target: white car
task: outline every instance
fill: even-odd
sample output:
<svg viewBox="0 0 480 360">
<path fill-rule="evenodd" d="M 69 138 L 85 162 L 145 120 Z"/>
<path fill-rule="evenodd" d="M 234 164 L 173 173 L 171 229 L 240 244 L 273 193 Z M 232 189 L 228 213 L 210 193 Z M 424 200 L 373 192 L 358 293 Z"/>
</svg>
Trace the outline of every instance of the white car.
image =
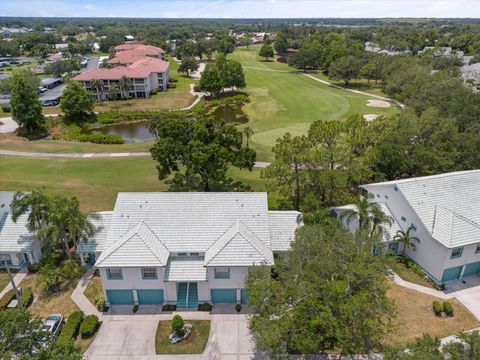
<svg viewBox="0 0 480 360">
<path fill-rule="evenodd" d="M 64 318 L 65 317 L 61 314 L 50 314 L 43 323 L 42 329 L 48 334 L 48 339 L 45 339 L 46 341 L 55 339 L 59 334 L 63 324 Z"/>
</svg>

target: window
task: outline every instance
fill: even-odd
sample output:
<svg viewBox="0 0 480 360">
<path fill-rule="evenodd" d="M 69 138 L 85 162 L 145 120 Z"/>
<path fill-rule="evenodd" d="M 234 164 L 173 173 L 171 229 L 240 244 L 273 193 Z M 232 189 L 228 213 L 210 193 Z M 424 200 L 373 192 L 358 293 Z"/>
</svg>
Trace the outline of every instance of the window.
<svg viewBox="0 0 480 360">
<path fill-rule="evenodd" d="M 457 248 L 453 249 L 451 255 L 451 259 L 458 258 L 460 258 L 462 256 L 463 248 L 462 246 L 461 248 Z"/>
<path fill-rule="evenodd" d="M 214 270 L 214 278 L 217 279 L 230 279 L 230 268 L 220 267 L 215 267 Z"/>
<path fill-rule="evenodd" d="M 402 215 L 401 220 L 404 222 L 406 222 L 406 218 L 403 216 Z"/>
<path fill-rule="evenodd" d="M 187 253 L 185 252 L 179 252 L 178 255 L 179 257 L 186 256 L 187 256 Z"/>
<path fill-rule="evenodd" d="M 417 231 L 417 228 L 415 224 L 411 223 L 410 229 L 414 230 L 412 231 Z"/>
<path fill-rule="evenodd" d="M 398 187 L 396 186 L 394 186 L 394 190 L 397 191 L 398 191 Z"/>
<path fill-rule="evenodd" d="M 122 269 L 116 268 L 107 268 L 107 279 L 112 280 L 123 280 Z"/>
<path fill-rule="evenodd" d="M 480 252 L 480 244 L 477 244 L 476 251 L 475 249 L 475 254 L 479 254 Z"/>
<path fill-rule="evenodd" d="M 386 195 L 383 196 L 387 199 L 388 199 L 390 198 Z"/>
<path fill-rule="evenodd" d="M 144 79 L 135 79 L 134 83 L 137 84 L 144 84 Z"/>
<path fill-rule="evenodd" d="M 142 268 L 142 279 L 147 280 L 153 279 L 157 279 L 157 269 L 153 267 L 150 267 L 146 268 Z"/>
<path fill-rule="evenodd" d="M 7 264 L 7 265 L 12 266 L 11 255 L 9 254 L 0 254 L 0 267 L 3 266 L 4 266 L 4 260 L 6 260 Z"/>
<path fill-rule="evenodd" d="M 197 252 L 192 252 L 191 251 L 190 256 L 199 256 L 199 253 Z"/>
</svg>

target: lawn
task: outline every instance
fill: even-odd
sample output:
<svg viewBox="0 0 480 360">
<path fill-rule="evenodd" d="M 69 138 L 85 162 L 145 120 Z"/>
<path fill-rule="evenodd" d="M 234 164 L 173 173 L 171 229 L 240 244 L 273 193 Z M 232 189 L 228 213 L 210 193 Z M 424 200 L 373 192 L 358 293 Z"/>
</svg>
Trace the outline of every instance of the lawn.
<svg viewBox="0 0 480 360">
<path fill-rule="evenodd" d="M 306 134 L 311 123 L 317 120 L 344 119 L 353 113 L 389 115 L 401 111 L 395 104 L 388 108 L 375 108 L 366 106 L 369 97 L 329 86 L 309 78 L 283 63 L 260 61 L 257 56 L 258 47 L 249 47 L 251 49 L 239 48 L 228 58 L 238 60 L 243 64 L 246 77 L 247 86 L 244 90 L 249 93 L 251 102 L 242 108 L 249 117 L 249 122 L 242 126 L 248 126 L 255 131 L 251 142 L 258 155 L 258 159 L 267 161 L 272 159 L 271 149 L 277 139 L 287 132 L 297 135 Z"/>
<path fill-rule="evenodd" d="M 386 344 L 405 344 L 413 340 L 424 333 L 428 333 L 433 336 L 445 337 L 451 335 L 480 326 L 479 321 L 459 302 L 455 299 L 449 300 L 454 308 L 454 316 L 445 318 L 436 317 L 433 312 L 432 307 L 433 300 L 443 301 L 432 296 L 399 286 L 389 281 L 388 298 L 394 300 L 397 314 L 391 328 L 391 332 L 386 335 L 385 340 Z"/>
<path fill-rule="evenodd" d="M 185 323 L 189 323 L 193 325 L 192 332 L 187 339 L 177 344 L 171 344 L 168 338 L 169 334 L 172 332 L 171 328 L 170 321 L 159 321 L 157 329 L 155 341 L 156 351 L 157 354 L 202 354 L 207 343 L 210 331 L 210 321 L 206 320 L 185 320 Z"/>
<path fill-rule="evenodd" d="M 427 280 L 426 276 L 423 276 L 416 272 L 412 269 L 408 267 L 406 263 L 408 260 L 402 262 L 402 257 L 396 256 L 393 261 L 394 261 L 393 265 L 393 269 L 403 280 L 411 282 L 420 285 L 428 287 L 434 288 L 432 281 Z"/>
<path fill-rule="evenodd" d="M 85 290 L 84 294 L 95 307 L 96 307 L 96 300 L 97 300 L 99 296 L 103 294 L 103 290 L 100 276 L 94 276 L 90 281 Z"/>
<path fill-rule="evenodd" d="M 76 285 L 76 281 L 72 284 L 65 284 L 60 291 L 50 294 L 48 294 L 40 289 L 37 285 L 37 274 L 28 274 L 19 285 L 23 288 L 31 287 L 36 297 L 36 299 L 29 309 L 33 314 L 45 318 L 52 313 L 60 313 L 67 317 L 74 311 L 79 310 L 77 306 L 70 297 Z"/>
<path fill-rule="evenodd" d="M 6 272 L 2 270 L 1 272 L 0 270 L 0 292 L 2 291 L 9 282 L 9 278 L 7 273 Z"/>
<path fill-rule="evenodd" d="M 97 211 L 113 209 L 117 193 L 123 191 L 166 191 L 167 187 L 164 183 L 158 180 L 157 172 L 154 161 L 150 157 L 132 158 L 108 158 L 68 159 L 28 158 L 8 156 L 0 156 L 0 190 L 13 191 L 29 190 L 37 186 L 44 186 L 48 192 L 60 194 L 67 196 L 76 196 L 79 200 L 83 211 Z M 241 180 L 252 186 L 255 191 L 265 191 L 264 184 L 260 177 L 260 169 L 256 168 L 251 173 L 246 170 L 239 170 L 233 169 L 227 174 L 237 180 Z"/>
</svg>

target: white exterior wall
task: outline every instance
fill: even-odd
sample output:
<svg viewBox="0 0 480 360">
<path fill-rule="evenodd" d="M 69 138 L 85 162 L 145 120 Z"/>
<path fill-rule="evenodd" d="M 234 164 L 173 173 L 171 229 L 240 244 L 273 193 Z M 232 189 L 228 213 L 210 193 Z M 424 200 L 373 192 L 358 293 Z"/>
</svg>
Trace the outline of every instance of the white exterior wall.
<svg viewBox="0 0 480 360">
<path fill-rule="evenodd" d="M 199 304 L 212 301 L 211 300 L 210 295 L 210 286 L 209 282 L 199 282 L 197 283 L 198 295 L 198 302 Z"/>
<path fill-rule="evenodd" d="M 424 226 L 420 219 L 403 196 L 400 189 L 395 192 L 394 185 L 384 185 L 368 186 L 369 193 L 373 194 L 374 198 L 369 199 L 373 202 L 383 202 L 387 204 L 397 223 L 403 230 L 407 230 L 413 222 L 417 229 L 411 233 L 420 239 L 420 244 L 416 243 L 416 250 L 406 249 L 405 254 L 421 266 L 432 277 L 439 282 L 441 281 L 443 270 L 454 265 L 444 266 L 450 256 L 450 250 L 431 237 L 430 233 Z M 402 215 L 406 220 L 402 221 Z"/>
<path fill-rule="evenodd" d="M 164 294 L 165 292 L 164 284 L 166 284 L 163 280 L 164 272 L 164 268 L 160 266 L 157 270 L 157 279 L 147 280 L 142 279 L 141 268 L 122 268 L 123 280 L 111 280 L 107 278 L 106 268 L 99 268 L 102 281 L 102 285 L 105 290 L 116 289 L 164 289 Z"/>
<path fill-rule="evenodd" d="M 454 259 L 450 259 L 451 255 L 451 251 L 449 248 L 444 266 L 445 269 L 460 266 L 469 264 L 477 262 L 480 262 L 480 253 L 475 254 L 476 248 L 478 244 L 472 244 L 463 247 L 462 256 Z M 463 270 L 462 273 L 463 276 Z"/>
<path fill-rule="evenodd" d="M 171 304 L 175 304 L 177 300 L 177 283 L 173 282 L 164 282 L 164 301 L 167 303 Z"/>
<path fill-rule="evenodd" d="M 227 288 L 244 288 L 244 281 L 248 273 L 248 267 L 230 267 L 230 279 L 214 279 L 214 267 L 207 267 L 207 276 L 210 289 Z"/>
</svg>

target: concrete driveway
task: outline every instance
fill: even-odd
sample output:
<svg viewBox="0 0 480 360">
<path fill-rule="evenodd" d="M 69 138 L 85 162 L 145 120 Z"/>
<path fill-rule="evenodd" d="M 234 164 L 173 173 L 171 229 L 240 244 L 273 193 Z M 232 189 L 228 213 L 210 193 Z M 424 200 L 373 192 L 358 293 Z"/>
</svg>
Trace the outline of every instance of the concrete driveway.
<svg viewBox="0 0 480 360">
<path fill-rule="evenodd" d="M 94 341 L 86 353 L 88 360 L 136 359 L 141 360 L 179 360 L 183 359 L 202 360 L 245 360 L 253 358 L 253 344 L 249 333 L 247 315 L 227 314 L 212 314 L 201 312 L 178 312 L 185 320 L 211 320 L 211 329 L 208 343 L 203 354 L 195 355 L 174 356 L 170 355 L 155 355 L 155 334 L 159 320 L 170 320 L 175 314 L 162 314 L 152 310 L 150 315 L 142 306 L 136 315 L 114 315 L 123 312 L 118 306 L 111 315 L 105 315 L 104 321 Z M 132 311 L 129 305 L 125 312 Z"/>
</svg>

